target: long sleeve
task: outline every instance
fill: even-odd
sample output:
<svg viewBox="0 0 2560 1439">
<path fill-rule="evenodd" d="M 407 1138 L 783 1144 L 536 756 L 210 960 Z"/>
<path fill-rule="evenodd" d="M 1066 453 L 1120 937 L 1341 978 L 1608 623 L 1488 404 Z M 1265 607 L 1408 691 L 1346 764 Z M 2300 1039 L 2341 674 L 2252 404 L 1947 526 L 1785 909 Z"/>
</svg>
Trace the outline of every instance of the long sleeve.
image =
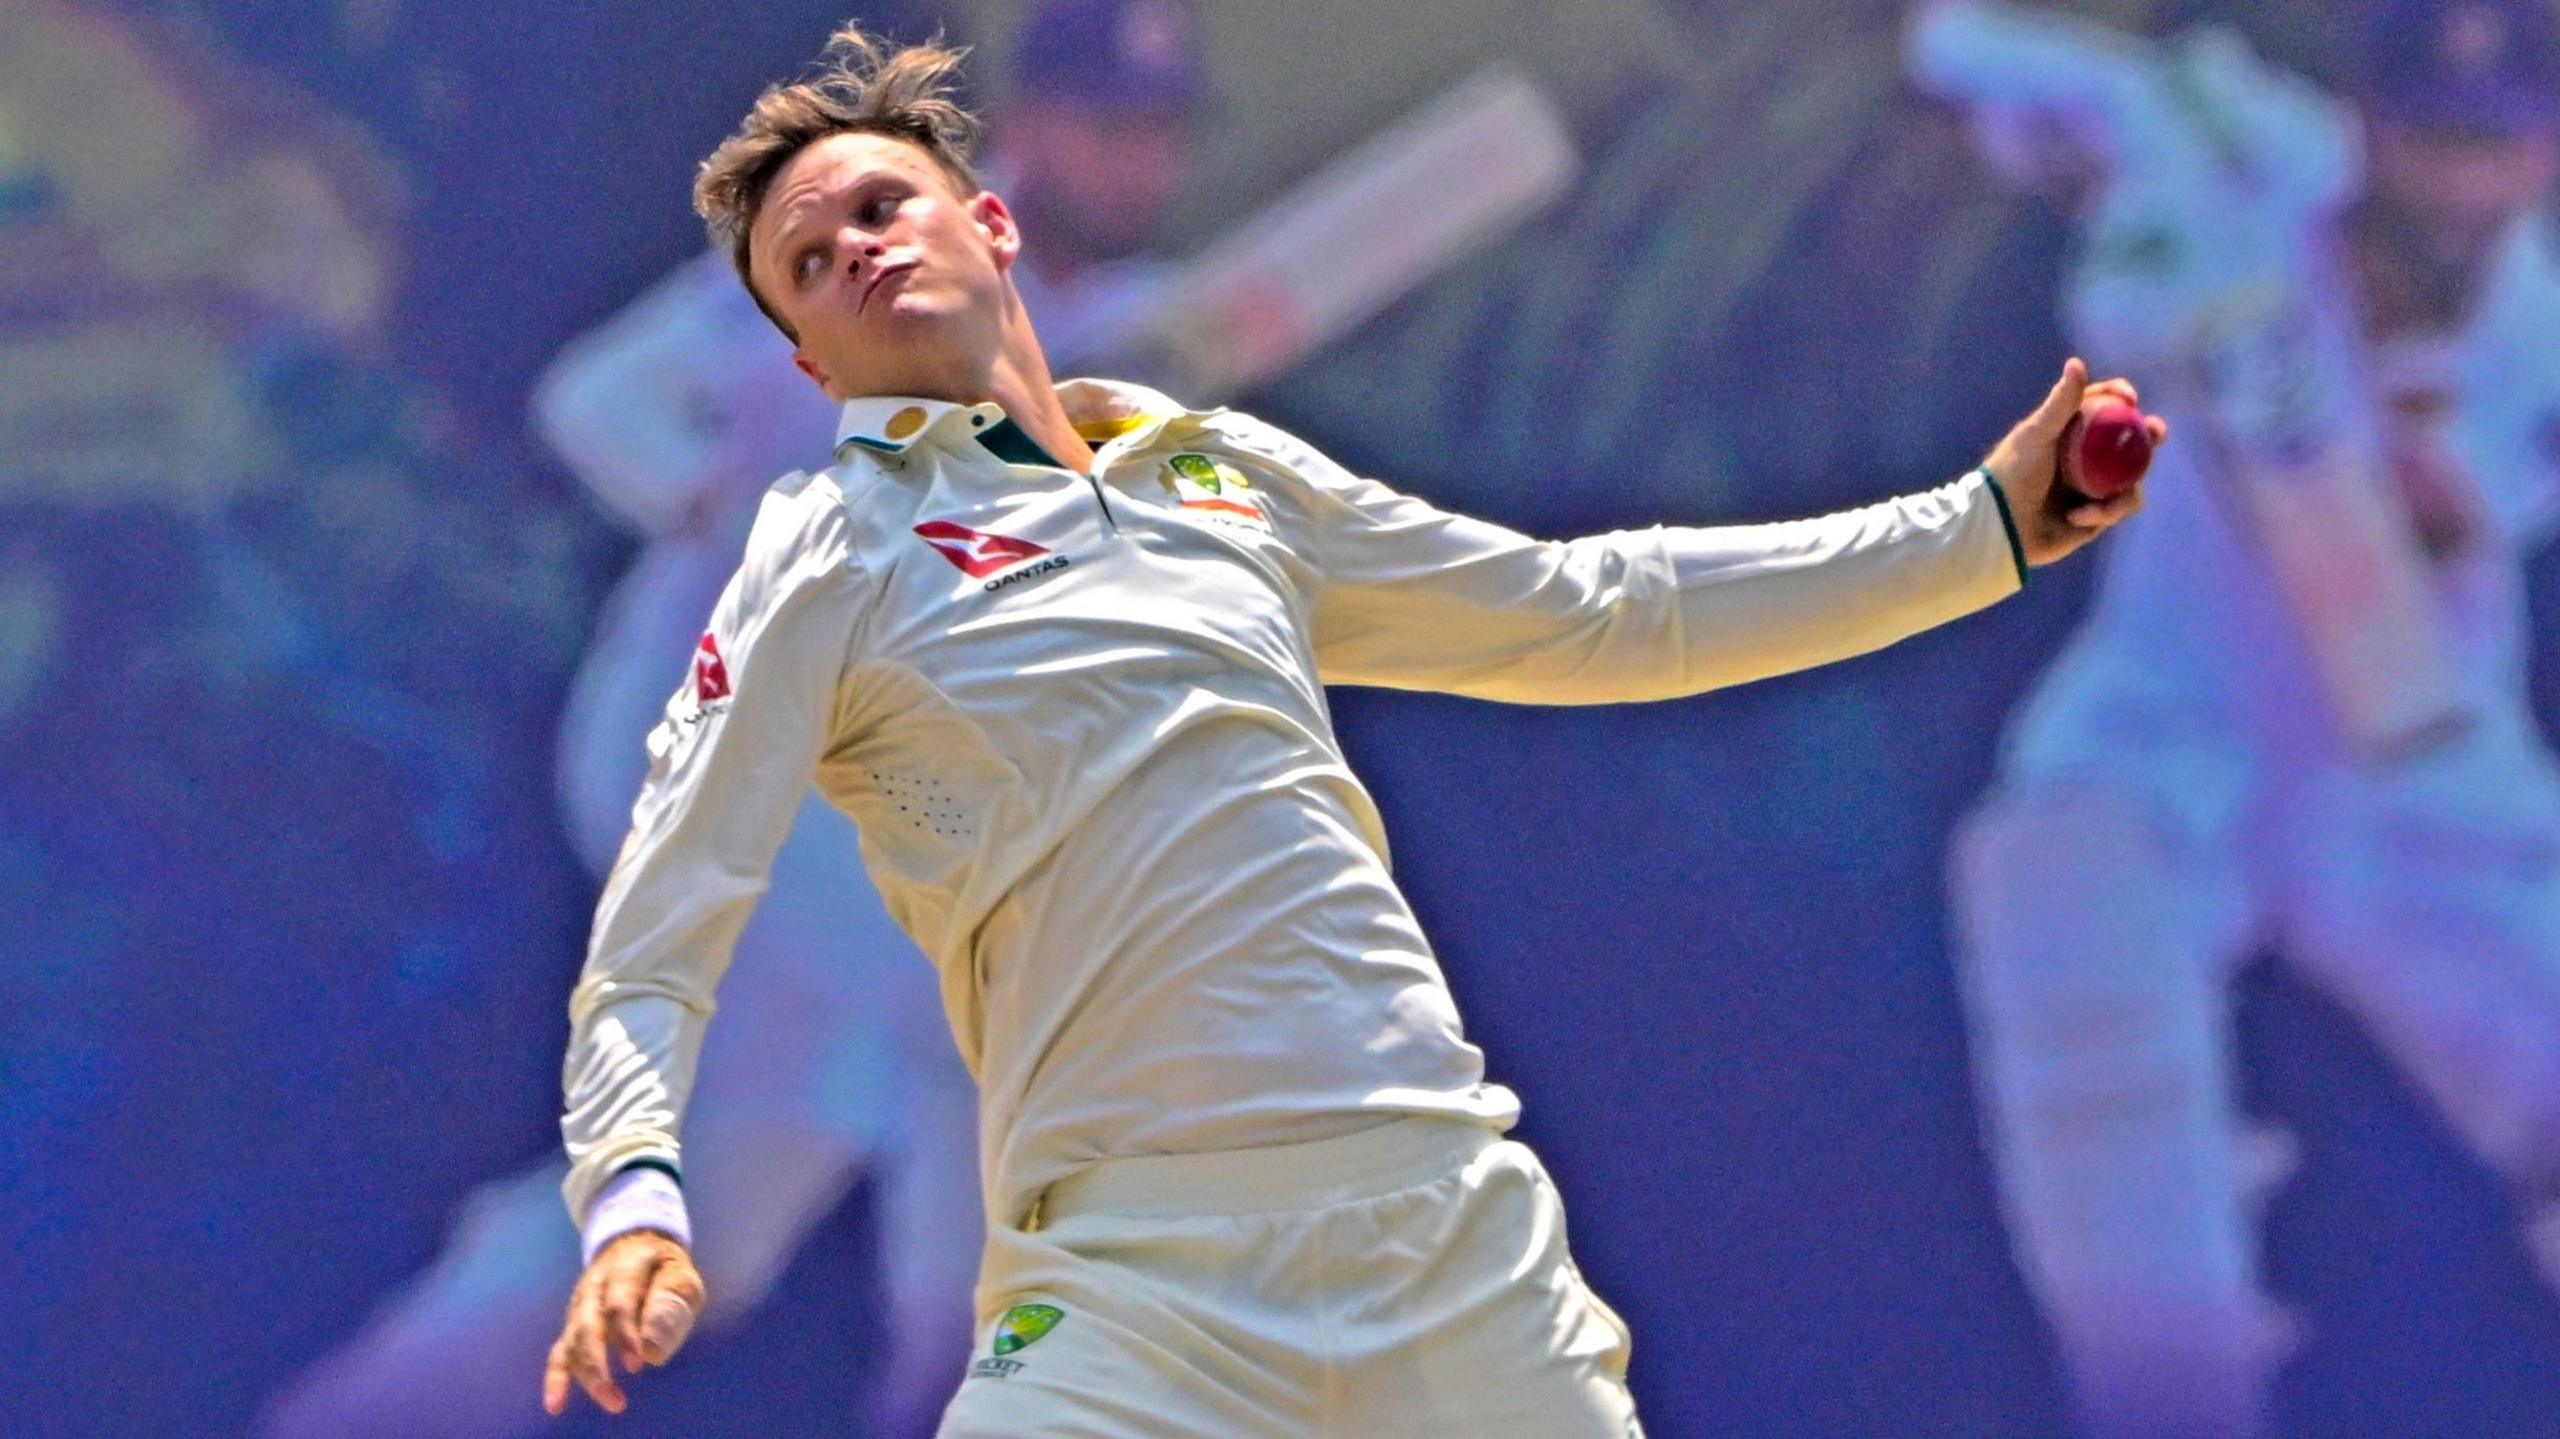
<svg viewBox="0 0 2560 1439">
<path fill-rule="evenodd" d="M 617 1172 L 642 1163 L 679 1170 L 678 1132 L 715 987 L 821 758 L 841 728 L 840 695 L 861 593 L 847 558 L 842 511 L 828 486 L 779 484 L 758 516 L 744 562 L 717 605 L 690 677 L 649 739 L 651 765 L 625 843 L 603 889 L 586 964 L 571 1001 L 572 1034 L 564 1068 L 563 1134 L 572 1166 L 563 1190 L 573 1217 L 583 1222 L 597 1191 Z"/>
<path fill-rule="evenodd" d="M 1654 528 L 1551 543 L 1441 510 L 1375 482 L 1351 476 L 1309 448 L 1291 441 L 1281 455 L 1308 485 L 1302 496 L 1320 578 L 1313 639 L 1326 682 L 1440 690 L 1502 701 L 1572 704 L 1648 700 L 1695 693 L 1853 657 L 1971 612 L 2017 591 L 2023 576 L 2000 496 L 1978 473 L 1929 492 L 1804 521 L 1718 528 Z"/>
<path fill-rule="evenodd" d="M 619 313 L 565 347 L 537 382 L 532 405 L 533 427 L 597 500 L 644 534 L 688 536 L 783 472 L 822 463 L 831 444 L 836 406 L 790 364 L 790 346 L 754 308 L 724 255 L 710 252 L 675 269 Z"/>
<path fill-rule="evenodd" d="M 2157 65 L 2153 47 L 2136 36 L 2091 20 L 1990 0 L 1931 0 L 1912 11 L 1906 49 L 1913 80 L 1930 92 L 1971 107 L 2002 112 L 2032 111 L 2065 118 L 2076 137 L 2098 145 L 2102 162 L 2113 160 L 2117 148 L 2142 132 L 2170 125 L 2175 116 L 2151 76 Z"/>
<path fill-rule="evenodd" d="M 2099 177 L 2086 206 L 2065 303 L 2074 341 L 2111 369 L 2161 370 L 2188 359 L 2199 329 L 2214 323 L 2238 291 L 2302 250 L 2305 226 L 2318 223 L 2355 187 L 2361 166 L 2356 128 L 2346 107 L 2303 80 L 2264 62 L 2232 31 L 2206 25 L 2157 41 L 2074 16 L 1992 0 L 1933 0 L 1914 13 L 1907 50 L 1911 73 L 1924 89 L 1966 107 L 1994 164 L 2022 146 L 2028 154 L 2056 142 L 2090 160 Z"/>
</svg>

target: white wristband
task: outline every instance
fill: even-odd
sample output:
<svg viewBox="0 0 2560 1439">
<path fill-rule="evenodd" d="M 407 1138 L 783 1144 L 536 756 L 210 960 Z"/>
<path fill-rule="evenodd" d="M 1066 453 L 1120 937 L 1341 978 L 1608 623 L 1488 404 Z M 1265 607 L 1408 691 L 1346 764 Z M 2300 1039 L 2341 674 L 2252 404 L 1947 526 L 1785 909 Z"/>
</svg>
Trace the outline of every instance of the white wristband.
<svg viewBox="0 0 2560 1439">
<path fill-rule="evenodd" d="M 591 1264 L 598 1252 L 616 1237 L 634 1230 L 647 1229 L 665 1233 L 690 1249 L 689 1221 L 680 1185 L 664 1170 L 649 1166 L 634 1166 L 612 1176 L 591 1204 L 582 1231 L 583 1262 Z"/>
</svg>

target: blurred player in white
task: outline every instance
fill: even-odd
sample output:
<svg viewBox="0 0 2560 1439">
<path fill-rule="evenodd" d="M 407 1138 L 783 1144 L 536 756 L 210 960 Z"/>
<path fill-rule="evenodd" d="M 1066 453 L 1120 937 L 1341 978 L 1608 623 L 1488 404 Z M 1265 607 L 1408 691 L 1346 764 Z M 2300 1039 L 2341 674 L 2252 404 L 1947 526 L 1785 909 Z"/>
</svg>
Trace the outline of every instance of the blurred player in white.
<svg viewBox="0 0 2560 1439">
<path fill-rule="evenodd" d="M 934 974 L 864 881 L 854 825 L 812 792 L 775 860 L 771 888 L 744 932 L 700 1066 L 701 1117 L 688 1133 L 689 1201 L 705 1222 L 700 1258 L 721 1324 L 752 1311 L 818 1221 L 866 1174 L 873 1180 L 885 1301 L 866 1436 L 929 1434 L 960 1375 L 971 1329 L 969 1293 L 981 1244 L 973 1089 L 943 1023 Z M 611 597 L 563 718 L 559 760 L 564 819 L 580 855 L 600 878 L 611 867 L 649 763 L 644 741 L 687 669 L 766 488 L 778 475 L 825 464 L 839 408 L 792 367 L 792 346 L 756 308 L 724 253 L 710 252 L 674 271 L 613 320 L 564 351 L 535 396 L 539 430 L 603 504 L 649 542 Z M 1151 311 L 1169 267 L 1144 253 L 1180 182 L 1206 83 L 1191 13 L 1177 0 L 1048 0 L 1026 19 L 990 166 L 1043 241 L 1017 273 L 1025 302 L 1062 365 L 1144 373 L 1131 323 Z M 474 1195 L 443 1258 L 350 1344 L 303 1378 L 270 1416 L 273 1439 L 351 1435 L 493 1439 L 539 1426 L 525 1365 L 548 1344 L 579 1263 L 575 1233 L 562 1223 L 557 1162 Z"/>
<path fill-rule="evenodd" d="M 2075 336 L 2100 362 L 2153 373 L 2150 396 L 2185 438 L 2152 474 L 2156 516 L 2112 549 L 2088 620 L 2012 724 L 1999 784 L 1962 833 L 1952 872 L 1979 1086 L 2016 1254 L 2054 1329 L 2088 1430 L 2110 1436 L 2234 1436 L 2261 1432 L 2269 1377 L 2294 1342 L 2293 1323 L 2263 1290 L 2256 1248 L 2260 1207 L 2289 1164 L 2282 1135 L 2250 1125 L 2237 1104 L 2227 988 L 2236 967 L 2268 946 L 2359 1021 L 2480 1158 L 2511 1180 L 2551 1276 L 2560 1269 L 2560 781 L 2527 706 L 2523 565 L 2560 517 L 2560 254 L 2547 208 L 2560 155 L 2560 37 L 2539 0 L 2383 0 L 2371 18 L 2353 104 L 2260 63 L 2232 35 L 2205 31 L 2158 43 L 2012 5 L 1955 0 L 1922 7 L 1912 39 L 1921 82 L 1968 106 L 1992 156 L 2024 182 L 2065 188 L 2085 222 L 2066 301 Z M 2306 452 L 2336 446 L 2337 474 L 2369 473 L 2399 536 L 2349 533 L 2308 504 L 2283 519 L 2329 578 L 2288 584 L 2266 528 Z M 2360 722 L 2440 664 L 2452 693 L 2436 724 L 2380 745 Z M 2405 613 L 2324 625 L 2376 594 L 2395 553 L 2421 573 Z M 2272 288 L 2316 318 L 2291 335 L 2233 331 Z M 2395 658 L 2356 649 L 2382 623 L 2426 638 Z M 2281 357 L 2273 370 L 2226 364 L 2234 354 Z"/>
<path fill-rule="evenodd" d="M 984 1344 L 939 1431 L 950 1439 L 1458 1434 L 1631 1439 L 1627 1333 L 1574 1269 L 1554 1187 L 1527 1148 L 1502 1138 L 1519 1108 L 1464 1037 L 1442 973 L 1391 876 L 1378 814 L 1331 733 L 1324 683 L 1398 684 L 1523 702 L 1604 703 L 1689 693 L 1860 654 L 1997 601 L 2140 506 L 2139 493 L 2071 505 L 2054 486 L 2057 441 L 2088 393 L 2133 397 L 2074 363 L 1977 471 L 1923 493 L 1788 525 L 1657 529 L 1548 543 L 1448 513 L 1349 472 L 1274 426 L 1116 381 L 1055 381 L 1013 273 L 1039 241 L 968 162 L 976 122 L 951 99 L 957 57 L 932 46 L 888 52 L 849 29 L 812 81 L 770 88 L 697 179 L 696 202 L 809 379 L 842 406 L 832 464 L 773 484 L 681 692 L 650 739 L 651 771 L 599 906 L 564 1069 L 567 1196 L 589 1253 L 543 1379 L 546 1406 L 628 1406 L 621 1377 L 671 1357 L 704 1301 L 685 1189 L 709 1162 L 677 1139 L 729 949 L 811 782 L 861 824 L 863 862 L 897 920 L 938 966 L 952 1033 L 978 1082 L 986 1240 L 977 1299 Z M 1387 205 L 1355 217 L 1381 249 L 1413 223 Z"/>
</svg>

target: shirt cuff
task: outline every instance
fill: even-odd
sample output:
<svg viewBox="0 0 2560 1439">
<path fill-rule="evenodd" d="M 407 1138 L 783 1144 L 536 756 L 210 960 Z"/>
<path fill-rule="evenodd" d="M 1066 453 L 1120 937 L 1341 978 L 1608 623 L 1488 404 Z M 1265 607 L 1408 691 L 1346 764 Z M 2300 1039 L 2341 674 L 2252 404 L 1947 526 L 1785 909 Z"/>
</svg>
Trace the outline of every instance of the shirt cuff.
<svg viewBox="0 0 2560 1439">
<path fill-rule="evenodd" d="M 1975 471 L 1984 481 L 1995 500 L 2020 583 L 2020 588 L 2024 589 L 2028 582 L 2030 569 L 2024 549 L 2020 530 L 2004 488 L 1986 465 Z"/>
<path fill-rule="evenodd" d="M 664 1233 L 689 1249 L 691 1244 L 688 1217 L 680 1186 L 672 1175 L 655 1166 L 637 1165 L 613 1175 L 590 1206 L 582 1231 L 583 1263 L 591 1263 L 604 1246 L 624 1233 L 645 1229 Z"/>
</svg>

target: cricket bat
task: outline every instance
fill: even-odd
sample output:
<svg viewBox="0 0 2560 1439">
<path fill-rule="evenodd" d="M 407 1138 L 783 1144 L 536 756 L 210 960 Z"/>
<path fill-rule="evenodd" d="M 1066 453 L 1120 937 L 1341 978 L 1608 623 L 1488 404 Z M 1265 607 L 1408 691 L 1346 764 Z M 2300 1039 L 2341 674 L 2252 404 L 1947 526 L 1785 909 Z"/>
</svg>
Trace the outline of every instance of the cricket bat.
<svg viewBox="0 0 2560 1439">
<path fill-rule="evenodd" d="M 1169 288 L 1165 305 L 1144 326 L 1142 344 L 1163 355 L 1189 403 L 1216 404 L 1270 377 L 1347 332 L 1441 270 L 1503 234 L 1563 193 L 1579 170 L 1578 155 L 1555 103 L 1520 70 L 1497 62 L 1341 156 L 1213 243 Z"/>
<path fill-rule="evenodd" d="M 2319 272 L 2243 289 L 2203 328 L 2199 357 L 2207 397 L 2203 441 L 2214 453 L 2211 468 L 2236 502 L 2304 636 L 2335 717 L 2353 750 L 2379 762 L 2422 752 L 2462 733 L 2477 717 L 2458 675 L 2427 558 L 2407 498 L 2385 469 L 2377 395 L 2360 369 L 2352 318 L 2337 300 L 2344 277 Z"/>
</svg>

